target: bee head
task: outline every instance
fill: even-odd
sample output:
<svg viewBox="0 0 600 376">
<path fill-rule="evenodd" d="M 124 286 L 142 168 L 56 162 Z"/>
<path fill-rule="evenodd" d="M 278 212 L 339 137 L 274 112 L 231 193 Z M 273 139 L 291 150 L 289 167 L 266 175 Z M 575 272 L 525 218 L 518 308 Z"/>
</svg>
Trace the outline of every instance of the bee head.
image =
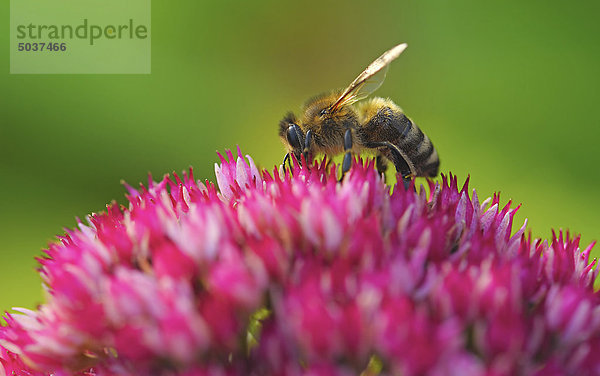
<svg viewBox="0 0 600 376">
<path fill-rule="evenodd" d="M 294 154 L 299 161 L 301 152 L 302 154 L 303 147 L 305 140 L 305 135 L 302 129 L 297 123 L 296 118 L 294 114 L 290 112 L 280 121 L 279 126 L 279 135 L 282 141 L 287 148 L 289 152 Z"/>
<path fill-rule="evenodd" d="M 315 97 L 306 102 L 299 119 L 293 113 L 289 113 L 279 122 L 279 136 L 289 153 L 294 154 L 299 161 L 303 152 L 306 157 L 312 153 L 324 152 L 343 144 L 345 129 L 358 127 L 358 120 L 355 110 L 350 106 L 340 106 L 332 110 L 332 106 L 339 97 L 339 91 Z"/>
</svg>

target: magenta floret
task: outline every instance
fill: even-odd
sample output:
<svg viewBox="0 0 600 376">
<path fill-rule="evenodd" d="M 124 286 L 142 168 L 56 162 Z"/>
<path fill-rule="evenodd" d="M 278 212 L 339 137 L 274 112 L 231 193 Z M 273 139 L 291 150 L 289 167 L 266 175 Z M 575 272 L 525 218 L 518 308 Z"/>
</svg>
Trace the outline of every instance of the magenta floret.
<svg viewBox="0 0 600 376">
<path fill-rule="evenodd" d="M 498 194 L 480 204 L 477 194 L 451 175 L 416 191 L 395 185 L 392 193 L 370 162 L 357 161 L 340 184 L 336 179 L 336 166 L 323 161 L 302 168 L 296 160 L 292 171 L 259 171 L 250 156 L 243 157 L 239 149 L 236 157 L 230 150 L 215 167 L 217 186 L 195 180 L 191 171 L 134 188 L 126 184 L 128 205 L 109 204 L 105 212 L 91 215 L 49 247 L 41 261 L 40 273 L 48 293 L 47 302 L 34 311 L 21 309 L 4 317 L 6 324 L 0 328 L 0 375 L 255 375 L 600 375 L 600 301 L 593 285 L 597 275 L 595 260 L 590 260 L 591 245 L 581 251 L 578 238 L 559 231 L 550 241 L 535 240 L 525 234 L 526 224 L 513 230 L 513 220 L 518 207 L 501 203 Z"/>
</svg>

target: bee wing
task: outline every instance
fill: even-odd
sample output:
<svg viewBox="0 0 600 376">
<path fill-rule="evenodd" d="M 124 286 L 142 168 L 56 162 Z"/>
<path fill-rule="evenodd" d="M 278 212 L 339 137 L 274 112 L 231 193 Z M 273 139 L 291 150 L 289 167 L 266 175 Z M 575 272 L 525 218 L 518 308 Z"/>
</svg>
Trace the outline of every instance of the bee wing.
<svg viewBox="0 0 600 376">
<path fill-rule="evenodd" d="M 334 111 L 340 107 L 357 101 L 366 97 L 379 88 L 385 79 L 388 66 L 394 60 L 407 48 L 407 43 L 402 43 L 385 52 L 370 64 L 366 68 L 344 91 L 335 103 L 329 108 L 329 112 Z"/>
</svg>

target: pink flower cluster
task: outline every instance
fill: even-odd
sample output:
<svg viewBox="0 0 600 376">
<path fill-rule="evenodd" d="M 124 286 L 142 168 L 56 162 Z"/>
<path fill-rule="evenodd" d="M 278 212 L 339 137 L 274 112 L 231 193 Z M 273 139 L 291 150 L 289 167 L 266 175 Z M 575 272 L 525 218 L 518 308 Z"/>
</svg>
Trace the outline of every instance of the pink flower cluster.
<svg viewBox="0 0 600 376">
<path fill-rule="evenodd" d="M 340 184 L 336 178 L 336 166 L 322 162 L 288 171 L 259 171 L 249 156 L 245 160 L 239 151 L 237 159 L 230 151 L 215 168 L 218 190 L 212 183 L 195 181 L 191 171 L 134 189 L 127 185 L 129 206 L 108 205 L 106 212 L 92 215 L 49 247 L 39 269 L 48 293 L 47 302 L 34 311 L 19 309 L 19 313 L 5 313 L 6 324 L 0 328 L 0 375 L 491 375 L 600 375 L 600 299 L 593 286 L 597 273 L 590 258 L 591 245 L 582 251 L 568 233 L 555 234 L 551 241 L 532 240 L 523 227 L 513 231 L 512 224 L 516 209 L 494 197 L 482 202 L 452 175 L 417 191 L 395 186 L 392 193 L 370 163 L 357 162 Z"/>
</svg>

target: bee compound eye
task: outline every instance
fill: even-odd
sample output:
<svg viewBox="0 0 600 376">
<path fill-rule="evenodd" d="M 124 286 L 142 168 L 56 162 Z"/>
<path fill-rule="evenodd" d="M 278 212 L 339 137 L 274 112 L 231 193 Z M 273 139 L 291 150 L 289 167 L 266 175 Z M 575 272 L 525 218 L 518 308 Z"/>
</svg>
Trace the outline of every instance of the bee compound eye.
<svg viewBox="0 0 600 376">
<path fill-rule="evenodd" d="M 291 146 L 295 149 L 297 149 L 301 147 L 301 141 L 300 143 L 299 133 L 296 125 L 292 125 L 288 127 L 286 135 L 287 139 L 287 140 Z"/>
</svg>

